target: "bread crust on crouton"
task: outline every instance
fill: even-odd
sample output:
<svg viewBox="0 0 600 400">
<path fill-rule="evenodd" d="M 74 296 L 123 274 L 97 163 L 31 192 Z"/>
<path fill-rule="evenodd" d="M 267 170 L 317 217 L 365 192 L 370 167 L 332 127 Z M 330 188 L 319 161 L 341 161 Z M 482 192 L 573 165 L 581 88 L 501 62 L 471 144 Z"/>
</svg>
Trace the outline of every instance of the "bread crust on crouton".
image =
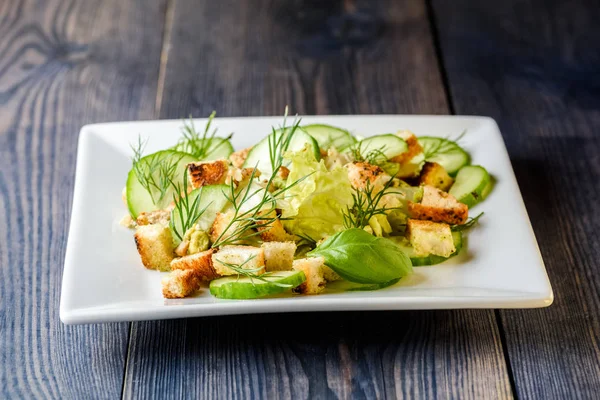
<svg viewBox="0 0 600 400">
<path fill-rule="evenodd" d="M 309 295 L 318 294 L 324 291 L 326 284 L 326 280 L 323 273 L 324 259 L 323 257 L 310 257 L 299 259 L 293 261 L 293 270 L 301 271 L 304 272 L 306 279 L 301 285 L 293 289 L 294 292 Z"/>
<path fill-rule="evenodd" d="M 264 269 L 265 264 L 264 249 L 257 247 L 236 245 L 222 246 L 216 253 L 212 254 L 212 259 L 213 267 L 217 273 L 224 276 L 229 275 L 236 275 L 235 271 L 229 268 L 226 264 L 232 264 L 244 269 L 255 270 L 254 274 L 261 274 L 265 272 Z"/>
<path fill-rule="evenodd" d="M 209 250 L 173 259 L 171 262 L 171 270 L 193 270 L 202 281 L 210 281 L 219 277 L 213 266 L 212 256 L 215 252 L 214 248 Z"/>
<path fill-rule="evenodd" d="M 174 256 L 174 249 L 171 232 L 168 227 L 160 224 L 153 224 L 151 225 L 138 226 L 134 235 L 135 243 L 143 265 L 149 269 L 154 269 L 162 271 L 170 271 L 170 263 Z"/>
<path fill-rule="evenodd" d="M 408 147 L 407 151 L 391 159 L 390 161 L 399 163 L 404 164 L 408 162 L 414 158 L 414 157 L 423 152 L 423 148 L 418 141 L 418 139 L 415 134 L 406 130 L 397 132 L 397 135 L 401 137 L 407 143 Z"/>
<path fill-rule="evenodd" d="M 194 189 L 206 185 L 221 184 L 225 183 L 228 174 L 229 164 L 227 160 L 217 160 L 212 162 L 201 162 L 191 163 L 187 165 L 190 183 Z"/>
<path fill-rule="evenodd" d="M 182 298 L 190 296 L 200 289 L 201 280 L 195 271 L 187 269 L 188 270 L 175 270 L 161 280 L 163 297 L 170 299 Z"/>
<path fill-rule="evenodd" d="M 426 162 L 423 166 L 420 174 L 419 181 L 420 185 L 427 185 L 435 187 L 441 190 L 446 191 L 453 185 L 454 180 L 440 164 L 433 162 Z"/>
<path fill-rule="evenodd" d="M 456 250 L 452 236 L 451 228 L 448 224 L 422 220 L 408 219 L 407 222 L 406 236 L 409 240 L 417 256 L 425 256 L 431 254 L 438 255 L 444 257 L 448 257 L 453 254 Z"/>
<path fill-rule="evenodd" d="M 231 154 L 230 153 L 229 159 L 234 167 L 238 168 L 242 168 L 252 147 L 249 147 L 244 149 L 236 151 Z"/>
<path fill-rule="evenodd" d="M 288 271 L 292 269 L 295 254 L 297 246 L 293 241 L 281 242 L 274 241 L 262 243 L 262 247 L 264 251 L 266 272 L 276 271 Z"/>
<path fill-rule="evenodd" d="M 170 220 L 171 214 L 171 210 L 154 210 L 156 211 L 145 212 L 141 212 L 136 219 L 136 222 L 138 226 L 144 225 L 157 224 L 168 225 Z"/>
<path fill-rule="evenodd" d="M 464 224 L 468 218 L 468 207 L 464 204 L 457 201 L 455 197 L 432 186 L 425 186 L 423 196 L 421 203 L 408 202 L 408 211 L 412 219 L 427 220 L 437 222 L 442 222 L 454 225 Z"/>
</svg>

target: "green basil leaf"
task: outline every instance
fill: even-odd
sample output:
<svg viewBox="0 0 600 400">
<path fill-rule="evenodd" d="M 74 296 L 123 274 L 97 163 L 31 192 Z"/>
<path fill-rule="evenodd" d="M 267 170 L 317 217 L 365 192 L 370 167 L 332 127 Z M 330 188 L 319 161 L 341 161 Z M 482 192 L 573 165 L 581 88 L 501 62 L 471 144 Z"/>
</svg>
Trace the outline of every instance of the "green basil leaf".
<svg viewBox="0 0 600 400">
<path fill-rule="evenodd" d="M 325 264 L 331 268 L 343 278 L 351 282 L 370 284 L 383 284 L 405 276 L 412 272 L 412 264 L 409 257 L 395 243 L 388 239 L 374 236 L 361 229 L 353 228 L 338 233 L 330 237 L 309 253 L 310 256 L 321 256 L 325 258 Z"/>
</svg>

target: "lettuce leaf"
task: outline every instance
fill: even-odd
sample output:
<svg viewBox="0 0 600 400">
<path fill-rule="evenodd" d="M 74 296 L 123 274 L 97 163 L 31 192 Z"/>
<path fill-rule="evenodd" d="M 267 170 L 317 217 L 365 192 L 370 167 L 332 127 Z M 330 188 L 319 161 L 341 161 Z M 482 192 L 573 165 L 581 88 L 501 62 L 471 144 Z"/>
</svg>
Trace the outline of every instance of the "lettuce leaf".
<svg viewBox="0 0 600 400">
<path fill-rule="evenodd" d="M 344 230 L 344 222 L 343 213 L 352 202 L 352 190 L 345 167 L 337 167 L 329 171 L 323 161 L 318 162 L 312 153 L 306 149 L 286 154 L 286 158 L 291 161 L 289 167 L 290 171 L 287 181 L 288 185 L 304 177 L 306 177 L 286 192 L 286 198 L 279 202 L 278 206 L 282 211 L 283 222 L 286 229 L 290 232 L 316 241 Z"/>
</svg>

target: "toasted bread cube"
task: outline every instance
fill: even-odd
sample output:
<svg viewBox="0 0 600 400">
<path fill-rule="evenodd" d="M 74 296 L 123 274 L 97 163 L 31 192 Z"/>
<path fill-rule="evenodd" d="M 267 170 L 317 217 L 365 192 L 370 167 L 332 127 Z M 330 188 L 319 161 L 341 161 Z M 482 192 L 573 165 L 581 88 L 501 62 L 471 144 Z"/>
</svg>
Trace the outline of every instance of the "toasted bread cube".
<svg viewBox="0 0 600 400">
<path fill-rule="evenodd" d="M 273 241 L 263 243 L 261 247 L 262 247 L 264 251 L 266 271 L 270 272 L 273 271 L 287 271 L 292 269 L 292 267 L 297 246 L 294 242 L 277 242 Z"/>
<path fill-rule="evenodd" d="M 182 298 L 190 296 L 200 289 L 201 281 L 194 270 L 175 270 L 161 280 L 163 297 L 170 299 Z"/>
<path fill-rule="evenodd" d="M 187 165 L 190 182 L 194 189 L 205 185 L 222 184 L 226 181 L 229 169 L 229 164 L 227 160 L 217 160 L 210 162 L 201 162 L 191 163 Z"/>
<path fill-rule="evenodd" d="M 364 162 L 357 161 L 344 165 L 348 172 L 348 177 L 351 184 L 354 188 L 360 189 L 364 189 L 369 181 L 372 187 L 382 186 L 390 179 L 390 178 L 381 167 Z"/>
<path fill-rule="evenodd" d="M 280 242 L 295 241 L 296 237 L 287 233 L 282 223 L 279 219 L 275 219 L 269 223 L 265 226 L 256 228 L 260 233 L 260 238 L 265 242 Z M 264 222 L 267 224 L 267 221 Z"/>
<path fill-rule="evenodd" d="M 169 227 L 159 224 L 151 224 L 137 227 L 134 237 L 141 260 L 144 266 L 149 269 L 154 269 L 162 271 L 171 271 L 170 263 L 174 256 L 174 248 L 172 236 Z"/>
<path fill-rule="evenodd" d="M 427 221 L 408 219 L 407 224 L 407 229 L 406 234 L 417 256 L 423 256 L 431 254 L 438 255 L 444 257 L 448 257 L 456 251 L 450 226 L 444 223 L 439 223 Z"/>
<path fill-rule="evenodd" d="M 229 169 L 227 177 L 225 183 L 228 184 L 233 180 L 237 188 L 238 187 L 243 187 L 247 186 L 251 178 L 257 178 L 261 176 L 261 172 L 255 168 L 234 168 Z"/>
<path fill-rule="evenodd" d="M 141 212 L 138 216 L 136 220 L 137 225 L 141 226 L 144 225 L 157 224 L 168 225 L 170 220 L 171 214 L 171 210 L 157 210 L 149 212 Z"/>
<path fill-rule="evenodd" d="M 210 281 L 219 277 L 213 266 L 212 260 L 212 256 L 215 252 L 214 248 L 209 250 L 171 260 L 171 270 L 191 270 L 195 271 L 198 278 L 204 281 Z"/>
<path fill-rule="evenodd" d="M 229 225 L 234 218 L 234 212 L 231 210 L 225 213 L 218 212 L 211 228 L 209 235 L 211 243 L 215 243 L 220 237 L 221 240 L 226 239 L 231 235 L 235 233 L 240 226 L 240 222 L 234 222 L 233 224 Z"/>
<path fill-rule="evenodd" d="M 238 168 L 242 168 L 252 147 L 250 147 L 234 152 L 230 154 L 229 159 L 234 167 Z"/>
<path fill-rule="evenodd" d="M 435 187 L 443 191 L 448 191 L 452 185 L 454 181 L 452 177 L 448 174 L 444 167 L 437 163 L 433 162 L 426 162 L 423 166 L 420 174 L 419 183 L 422 185 L 427 185 Z"/>
<path fill-rule="evenodd" d="M 423 188 L 423 197 L 420 203 L 408 202 L 408 211 L 412 219 L 427 220 L 437 222 L 444 222 L 450 224 L 464 224 L 468 218 L 468 206 L 457 201 L 455 197 L 447 193 L 432 186 L 428 185 Z"/>
<path fill-rule="evenodd" d="M 294 292 L 304 294 L 309 294 L 309 295 L 321 293 L 325 288 L 327 280 L 324 275 L 329 275 L 330 278 L 337 278 L 331 273 L 335 274 L 332 270 L 325 266 L 323 257 L 308 257 L 306 258 L 298 259 L 293 261 L 293 270 L 302 271 L 306 277 L 306 281 L 296 288 L 295 287 Z"/>
<path fill-rule="evenodd" d="M 232 245 L 230 246 L 224 246 L 217 252 L 212 255 L 213 266 L 216 272 L 220 275 L 234 275 L 238 273 L 231 269 L 225 264 L 231 264 L 247 270 L 254 270 L 253 273 L 258 274 L 264 273 L 265 261 L 264 251 L 262 248 L 247 246 Z"/>
<path fill-rule="evenodd" d="M 392 162 L 396 162 L 401 164 L 405 164 L 409 162 L 419 154 L 423 153 L 423 149 L 414 133 L 408 130 L 402 130 L 404 131 L 399 131 L 395 134 L 403 139 L 407 143 L 408 147 L 407 151 L 391 159 Z"/>
</svg>

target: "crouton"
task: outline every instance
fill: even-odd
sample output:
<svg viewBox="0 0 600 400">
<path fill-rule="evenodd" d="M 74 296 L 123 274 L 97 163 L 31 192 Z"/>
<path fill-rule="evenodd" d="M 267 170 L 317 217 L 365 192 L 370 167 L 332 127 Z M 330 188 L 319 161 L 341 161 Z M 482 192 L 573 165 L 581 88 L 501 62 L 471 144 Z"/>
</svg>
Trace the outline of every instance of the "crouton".
<svg viewBox="0 0 600 400">
<path fill-rule="evenodd" d="M 191 295 L 200 289 L 201 281 L 194 270 L 175 270 L 161 280 L 163 296 L 168 299 L 183 298 Z"/>
<path fill-rule="evenodd" d="M 277 219 L 270 221 L 258 221 L 258 224 L 265 225 L 257 228 L 260 233 L 260 238 L 265 242 L 282 242 L 295 241 L 296 237 L 293 235 L 287 233 L 281 221 L 277 217 Z M 273 215 L 275 212 L 273 210 Z"/>
<path fill-rule="evenodd" d="M 420 174 L 419 181 L 420 185 L 429 185 L 437 188 L 444 191 L 448 191 L 452 185 L 454 181 L 453 179 L 440 164 L 433 162 L 426 162 L 423 167 Z"/>
<path fill-rule="evenodd" d="M 456 251 L 452 236 L 451 228 L 448 224 L 417 220 L 412 219 L 408 219 L 407 224 L 407 229 L 406 234 L 417 256 L 424 256 L 433 254 L 444 257 L 448 257 Z"/>
<path fill-rule="evenodd" d="M 305 294 L 319 294 L 324 290 L 327 281 L 324 275 L 324 257 L 310 257 L 296 260 L 293 261 L 293 270 L 302 271 L 306 277 L 306 281 L 294 289 L 294 292 Z"/>
<path fill-rule="evenodd" d="M 230 154 L 229 159 L 234 167 L 238 168 L 242 168 L 252 147 L 250 147 L 234 152 Z"/>
<path fill-rule="evenodd" d="M 136 220 L 137 225 L 141 226 L 144 225 L 157 224 L 168 225 L 170 220 L 171 214 L 171 210 L 157 210 L 149 212 L 141 212 L 138 216 Z"/>
<path fill-rule="evenodd" d="M 170 271 L 170 261 L 174 258 L 174 248 L 172 235 L 168 227 L 160 224 L 151 224 L 137 227 L 134 237 L 137 248 L 144 266 L 149 269 L 154 269 L 162 271 Z"/>
<path fill-rule="evenodd" d="M 468 207 L 464 204 L 457 201 L 455 197 L 432 186 L 424 186 L 423 193 L 423 197 L 420 203 L 408 202 L 408 209 L 410 217 L 414 219 L 434 221 L 460 225 L 466 223 L 468 216 Z"/>
<path fill-rule="evenodd" d="M 332 168 L 340 167 L 344 166 L 352 161 L 352 154 L 349 152 L 344 153 L 340 153 L 335 147 L 332 147 L 327 150 L 327 155 L 323 158 L 326 166 L 330 170 L 334 169 Z"/>
<path fill-rule="evenodd" d="M 402 164 L 405 164 L 421 153 L 423 153 L 423 147 L 419 144 L 418 139 L 415 134 L 408 130 L 402 130 L 404 131 L 399 131 L 395 134 L 400 137 L 407 143 L 408 147 L 407 151 L 391 159 L 390 161 L 395 162 Z"/>
<path fill-rule="evenodd" d="M 364 162 L 355 161 L 344 166 L 348 172 L 348 177 L 351 184 L 354 188 L 365 189 L 368 180 L 371 184 L 371 186 L 379 186 L 380 180 L 382 187 L 390 178 L 383 170 L 381 167 Z"/>
<path fill-rule="evenodd" d="M 212 162 L 201 162 L 191 163 L 187 165 L 190 183 L 194 189 L 206 185 L 221 184 L 225 183 L 229 169 L 229 164 L 227 160 L 217 160 Z"/>
<path fill-rule="evenodd" d="M 264 273 L 265 260 L 264 251 L 262 248 L 247 246 L 229 245 L 231 246 L 224 246 L 217 252 L 212 255 L 212 261 L 214 269 L 219 275 L 233 275 L 237 273 L 225 264 L 232 264 L 248 270 L 254 270 L 253 273 L 260 274 Z"/>
<path fill-rule="evenodd" d="M 292 269 L 292 267 L 297 246 L 294 242 L 266 242 L 261 245 L 264 251 L 265 263 L 266 271 L 270 272 L 273 271 L 287 271 Z"/>
<path fill-rule="evenodd" d="M 178 270 L 191 270 L 195 271 L 198 278 L 204 281 L 211 281 L 219 276 L 213 267 L 212 256 L 215 252 L 214 248 L 209 250 L 175 259 L 171 261 L 171 268 L 173 271 Z"/>
<path fill-rule="evenodd" d="M 240 227 L 240 222 L 235 222 L 227 228 L 230 223 L 234 218 L 234 213 L 231 209 L 230 211 L 224 213 L 218 212 L 209 233 L 211 243 L 215 243 L 219 238 L 223 239 L 227 239 L 231 235 Z M 225 232 L 226 228 L 228 230 Z"/>
</svg>

